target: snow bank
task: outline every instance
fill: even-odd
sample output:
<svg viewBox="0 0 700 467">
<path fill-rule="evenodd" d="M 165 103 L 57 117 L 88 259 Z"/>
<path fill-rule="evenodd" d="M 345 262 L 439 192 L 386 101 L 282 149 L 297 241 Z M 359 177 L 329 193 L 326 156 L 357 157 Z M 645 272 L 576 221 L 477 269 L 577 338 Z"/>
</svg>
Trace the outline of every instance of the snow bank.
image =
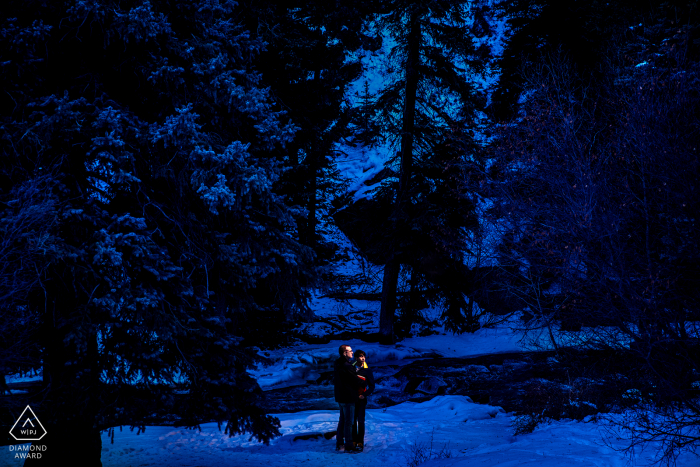
<svg viewBox="0 0 700 467">
<path fill-rule="evenodd" d="M 422 465 L 427 467 L 518 466 L 554 467 L 573 466 L 624 467 L 628 465 L 639 467 L 650 465 L 652 453 L 641 453 L 629 464 L 625 455 L 617 450 L 621 444 L 606 445 L 601 427 L 594 423 L 562 421 L 539 427 L 532 434 L 512 436 L 512 417 L 500 408 L 472 403 L 468 398 L 460 396 L 442 396 L 423 403 L 408 402 L 384 409 L 368 409 L 367 416 L 366 450 L 359 454 L 339 454 L 334 451 L 335 439 L 326 439 L 322 434 L 336 430 L 337 412 L 318 410 L 279 415 L 282 437 L 275 439 L 267 446 L 250 439 L 248 435 L 229 437 L 220 432 L 214 423 L 203 425 L 201 431 L 161 427 L 149 427 L 139 435 L 129 429 L 117 430 L 112 445 L 107 433 L 103 434 L 103 467 L 158 465 L 164 467 L 188 466 L 217 467 L 221 465 L 283 467 L 292 465 L 370 467 L 387 465 L 403 467 L 408 464 L 416 445 L 425 447 L 432 441 L 434 451 L 445 449 L 453 456 L 449 459 L 433 460 Z M 11 467 L 22 465 L 5 446 L 0 452 L 0 465 Z M 677 467 L 698 466 L 698 457 L 685 453 L 678 461 Z"/>
</svg>

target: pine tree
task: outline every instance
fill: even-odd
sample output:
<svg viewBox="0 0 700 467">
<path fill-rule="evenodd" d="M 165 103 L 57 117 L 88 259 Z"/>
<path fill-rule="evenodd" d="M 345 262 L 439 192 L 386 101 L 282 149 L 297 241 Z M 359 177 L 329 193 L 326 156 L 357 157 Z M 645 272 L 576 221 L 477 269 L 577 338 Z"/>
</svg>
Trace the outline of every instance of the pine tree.
<svg viewBox="0 0 700 467">
<path fill-rule="evenodd" d="M 12 221 L 13 202 L 31 186 L 41 186 L 46 195 L 33 204 L 55 223 L 31 231 L 51 240 L 27 296 L 13 304 L 41 324 L 34 342 L 42 354 L 27 354 L 21 365 L 43 367 L 44 392 L 29 399 L 49 433 L 41 442 L 48 445 L 45 461 L 58 464 L 74 457 L 74 435 L 80 432 L 82 465 L 100 465 L 101 445 L 100 430 L 116 426 L 166 422 L 191 427 L 207 421 L 221 422 L 229 434 L 249 432 L 264 442 L 279 434 L 279 422 L 256 406 L 262 392 L 246 371 L 256 357 L 249 345 L 276 342 L 278 327 L 306 311 L 306 287 L 315 283 L 313 252 L 294 239 L 296 210 L 277 192 L 284 165 L 285 148 L 297 129 L 277 107 L 253 66 L 264 46 L 260 39 L 236 25 L 237 4 L 231 1 L 205 0 L 190 3 L 158 1 L 102 1 L 52 2 L 40 5 L 11 2 L 2 6 L 3 98 L 2 184 L 3 226 Z"/>
<path fill-rule="evenodd" d="M 341 181 L 335 171 L 336 143 L 349 134 L 350 113 L 345 96 L 348 85 L 360 76 L 360 65 L 353 53 L 362 47 L 367 38 L 361 32 L 366 7 L 364 1 L 351 2 L 303 1 L 283 2 L 256 1 L 248 3 L 246 19 L 252 29 L 259 30 L 267 44 L 260 61 L 260 68 L 265 84 L 271 87 L 276 98 L 283 104 L 288 116 L 299 128 L 289 146 L 289 168 L 283 177 L 284 193 L 295 203 L 306 209 L 297 216 L 299 241 L 313 247 L 318 252 L 320 261 L 325 262 L 332 256 L 335 246 L 329 243 L 320 235 L 319 226 L 341 188 Z"/>
<path fill-rule="evenodd" d="M 468 161 L 477 159 L 477 146 L 466 129 L 473 127 L 480 97 L 467 76 L 478 71 L 481 66 L 469 27 L 471 4 L 457 1 L 400 1 L 385 5 L 389 12 L 380 20 L 397 45 L 391 54 L 400 69 L 399 77 L 378 96 L 376 106 L 379 120 L 386 134 L 400 135 L 398 157 L 399 170 L 398 183 L 392 187 L 392 212 L 387 223 L 388 250 L 385 254 L 380 327 L 383 342 L 392 342 L 398 278 L 402 264 L 409 264 L 413 270 L 420 271 L 432 282 L 442 283 L 447 320 L 463 330 L 457 323 L 467 318 L 461 313 L 465 308 L 463 293 L 442 280 L 446 277 L 441 273 L 434 274 L 426 264 L 445 263 L 447 268 L 459 270 L 463 262 L 464 228 L 474 228 L 474 201 L 466 187 Z"/>
</svg>

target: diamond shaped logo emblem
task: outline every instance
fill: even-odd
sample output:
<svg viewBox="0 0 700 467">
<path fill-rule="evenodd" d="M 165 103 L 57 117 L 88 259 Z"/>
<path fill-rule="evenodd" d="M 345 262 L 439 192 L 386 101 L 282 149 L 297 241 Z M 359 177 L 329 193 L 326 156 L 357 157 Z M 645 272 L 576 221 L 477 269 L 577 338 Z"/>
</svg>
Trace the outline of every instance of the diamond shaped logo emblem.
<svg viewBox="0 0 700 467">
<path fill-rule="evenodd" d="M 46 435 L 46 431 L 41 423 L 32 410 L 29 405 L 28 405 L 22 413 L 9 432 L 17 441 L 37 441 L 42 439 Z"/>
</svg>

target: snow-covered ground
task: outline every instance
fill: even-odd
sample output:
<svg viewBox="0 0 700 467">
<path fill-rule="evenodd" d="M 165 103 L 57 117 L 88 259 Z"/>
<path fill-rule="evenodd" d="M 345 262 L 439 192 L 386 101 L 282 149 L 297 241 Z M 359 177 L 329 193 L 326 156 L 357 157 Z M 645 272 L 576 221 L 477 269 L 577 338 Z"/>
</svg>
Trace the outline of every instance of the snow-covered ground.
<svg viewBox="0 0 700 467">
<path fill-rule="evenodd" d="M 292 465 L 327 466 L 409 466 L 417 447 L 427 448 L 431 440 L 434 453 L 444 449 L 451 457 L 429 461 L 425 466 L 458 467 L 524 466 L 533 465 L 540 467 L 582 466 L 616 467 L 652 465 L 653 451 L 638 453 L 632 460 L 616 449 L 624 446 L 624 440 L 605 437 L 605 424 L 592 422 L 561 421 L 538 427 L 532 434 L 513 436 L 512 415 L 497 407 L 472 403 L 466 396 L 437 396 L 423 403 L 407 402 L 383 409 L 367 409 L 366 451 L 358 454 L 335 453 L 335 439 L 325 439 L 322 434 L 336 430 L 338 414 L 335 410 L 318 410 L 279 414 L 282 435 L 267 446 L 250 440 L 250 435 L 229 437 L 218 430 L 216 424 L 205 424 L 200 431 L 153 425 L 140 434 L 126 428 L 116 431 L 113 445 L 107 433 L 103 434 L 103 463 L 105 467 L 169 466 L 218 467 L 223 465 L 238 466 L 288 467 Z M 348 343 L 369 353 L 369 362 L 389 361 L 400 364 L 431 353 L 453 356 L 462 356 L 519 350 L 518 334 L 503 326 L 461 336 L 437 335 L 407 339 L 393 347 L 354 341 Z M 306 345 L 268 354 L 272 365 L 258 370 L 261 384 L 278 384 L 285 381 L 285 365 L 295 360 L 313 368 L 313 362 L 335 358 L 339 341 L 323 345 Z M 21 466 L 24 462 L 7 446 L 0 449 L 0 466 Z M 677 467 L 698 467 L 700 459 L 692 454 L 685 454 L 678 460 Z M 298 435 L 319 435 L 308 439 L 295 439 Z"/>
<path fill-rule="evenodd" d="M 427 448 L 431 440 L 434 452 L 445 449 L 451 453 L 451 458 L 433 461 L 425 465 L 442 466 L 519 466 L 536 465 L 540 467 L 582 466 L 619 467 L 630 465 L 623 454 L 604 444 L 602 428 L 595 423 L 575 422 L 558 422 L 539 428 L 529 435 L 512 436 L 511 417 L 498 407 L 475 404 L 462 396 L 440 396 L 422 404 L 408 402 L 386 409 L 368 410 L 367 418 L 366 451 L 359 454 L 341 454 L 334 451 L 335 439 L 326 440 L 321 436 L 315 439 L 295 440 L 295 436 L 334 431 L 338 420 L 336 412 L 312 411 L 280 415 L 283 436 L 267 446 L 249 441 L 247 436 L 228 437 L 221 434 L 213 424 L 204 426 L 201 432 L 152 426 L 138 436 L 128 431 L 117 433 L 113 446 L 104 436 L 103 465 L 109 467 L 157 465 L 164 466 L 218 466 L 222 465 L 284 467 L 291 465 L 330 466 L 406 466 L 412 460 L 415 444 Z M 687 457 L 679 460 L 678 467 L 698 466 L 697 459 Z M 639 466 L 649 465 L 649 457 L 643 454 L 630 464 Z"/>
</svg>

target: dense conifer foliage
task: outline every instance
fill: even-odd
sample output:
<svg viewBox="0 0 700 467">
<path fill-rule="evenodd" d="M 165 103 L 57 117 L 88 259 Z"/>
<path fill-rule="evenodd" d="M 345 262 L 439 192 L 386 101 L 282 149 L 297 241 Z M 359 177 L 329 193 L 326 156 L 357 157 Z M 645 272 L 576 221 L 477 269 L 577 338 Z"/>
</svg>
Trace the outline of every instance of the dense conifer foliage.
<svg viewBox="0 0 700 467">
<path fill-rule="evenodd" d="M 43 366 L 44 389 L 39 398 L 48 432 L 48 455 L 57 460 L 69 455 L 72 434 L 79 432 L 89 451 L 81 454 L 85 466 L 100 464 L 100 429 L 121 424 L 138 425 L 167 416 L 172 423 L 190 426 L 216 419 L 231 433 L 246 431 L 265 441 L 278 434 L 276 420 L 256 409 L 257 384 L 245 371 L 254 356 L 244 345 L 278 338 L 273 323 L 284 324 L 305 311 L 305 287 L 314 282 L 313 252 L 298 242 L 294 217 L 298 212 L 275 191 L 286 159 L 285 147 L 297 130 L 262 86 L 253 62 L 265 48 L 261 40 L 236 24 L 237 3 L 215 0 L 196 2 L 4 2 L 2 9 L 2 195 L 4 250 L 11 260 L 3 271 L 3 334 L 34 325 L 32 335 L 2 342 L 14 349 L 30 336 L 41 351 L 24 352 L 24 361 L 4 352 L 2 365 Z M 7 269 L 19 264 L 18 275 Z"/>
<path fill-rule="evenodd" d="M 373 45 L 377 40 L 362 33 L 369 10 L 367 2 L 296 1 L 292 2 L 255 1 L 246 3 L 242 13 L 251 30 L 257 30 L 267 44 L 258 61 L 264 84 L 270 86 L 272 93 L 298 129 L 288 146 L 289 167 L 282 180 L 284 194 L 296 204 L 304 207 L 305 211 L 296 216 L 300 241 L 315 248 L 321 261 L 327 263 L 333 256 L 337 248 L 323 236 L 318 227 L 328 222 L 327 217 L 332 202 L 340 196 L 343 186 L 335 165 L 337 153 L 335 146 L 342 138 L 350 135 L 349 124 L 352 112 L 347 103 L 346 93 L 349 84 L 360 77 L 361 67 L 355 53 Z"/>
</svg>

